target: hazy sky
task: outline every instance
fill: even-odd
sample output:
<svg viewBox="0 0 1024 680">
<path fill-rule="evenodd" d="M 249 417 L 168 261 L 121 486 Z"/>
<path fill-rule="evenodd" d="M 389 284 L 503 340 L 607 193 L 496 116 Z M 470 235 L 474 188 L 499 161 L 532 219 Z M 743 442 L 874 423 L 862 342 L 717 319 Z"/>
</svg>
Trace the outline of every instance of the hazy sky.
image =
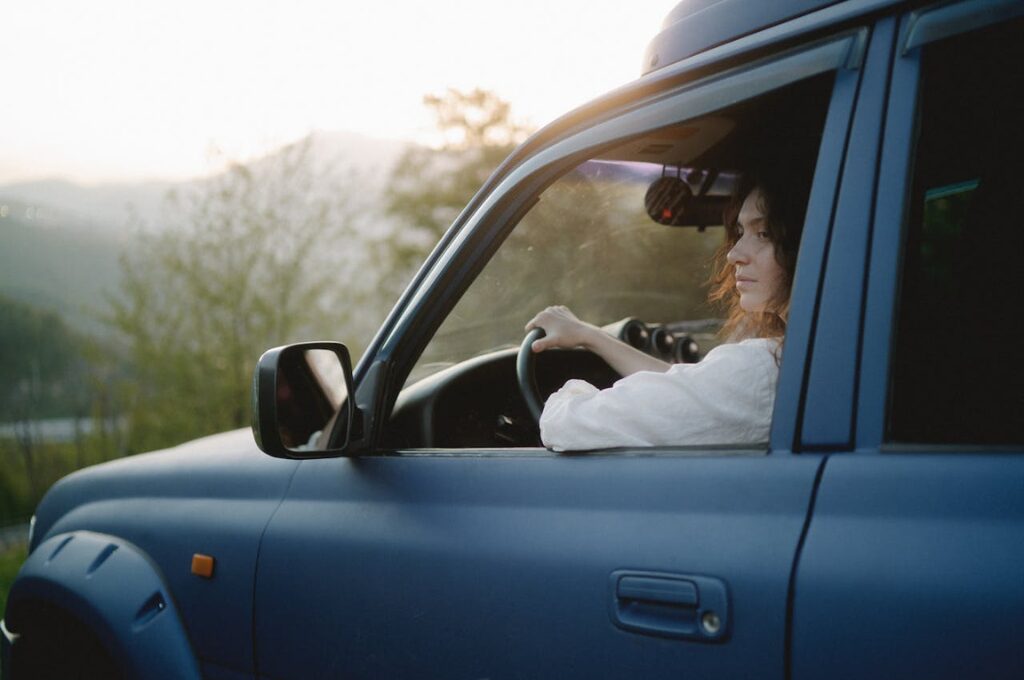
<svg viewBox="0 0 1024 680">
<path fill-rule="evenodd" d="M 511 101 L 517 118 L 536 126 L 638 75 L 643 50 L 677 0 L 642 0 L 638 3 L 604 0 L 396 0 L 387 1 L 293 0 L 276 2 L 199 0 L 143 1 L 14 0 L 5 6 L 0 44 L 0 78 L 5 96 L 0 112 L 0 182 L 60 176 L 86 181 L 186 177 L 210 171 L 209 150 L 215 146 L 231 157 L 246 158 L 300 137 L 312 130 L 346 130 L 379 137 L 423 139 L 432 123 L 421 102 L 424 93 L 483 86 Z"/>
</svg>

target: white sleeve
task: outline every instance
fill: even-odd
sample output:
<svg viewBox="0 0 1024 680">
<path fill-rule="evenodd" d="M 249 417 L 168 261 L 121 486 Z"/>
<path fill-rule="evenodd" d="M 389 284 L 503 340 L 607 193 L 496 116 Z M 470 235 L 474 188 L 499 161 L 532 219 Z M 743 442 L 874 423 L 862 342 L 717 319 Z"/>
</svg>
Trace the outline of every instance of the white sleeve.
<svg viewBox="0 0 1024 680">
<path fill-rule="evenodd" d="M 571 380 L 547 400 L 540 421 L 541 437 L 546 446 L 559 451 L 618 447 L 750 443 L 767 442 L 778 373 L 774 352 L 777 342 L 766 340 L 748 340 L 740 343 L 721 345 L 713 350 L 698 364 L 675 364 L 666 373 L 639 372 L 622 379 L 604 391 L 580 380 Z"/>
</svg>

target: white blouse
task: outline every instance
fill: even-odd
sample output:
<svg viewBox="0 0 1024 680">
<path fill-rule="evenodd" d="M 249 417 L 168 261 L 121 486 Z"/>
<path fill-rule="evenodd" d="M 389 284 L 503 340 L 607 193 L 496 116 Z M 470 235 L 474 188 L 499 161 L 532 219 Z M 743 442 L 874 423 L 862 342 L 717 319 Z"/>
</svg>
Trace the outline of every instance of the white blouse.
<svg viewBox="0 0 1024 680">
<path fill-rule="evenodd" d="M 608 389 L 600 390 L 583 380 L 571 379 L 547 400 L 540 421 L 541 438 L 545 446 L 557 451 L 676 445 L 733 444 L 767 442 L 778 376 L 777 352 L 780 342 L 776 339 L 748 339 L 737 343 L 723 344 L 711 350 L 701 362 L 694 364 L 675 364 L 665 373 L 641 371 L 621 379 Z"/>
</svg>

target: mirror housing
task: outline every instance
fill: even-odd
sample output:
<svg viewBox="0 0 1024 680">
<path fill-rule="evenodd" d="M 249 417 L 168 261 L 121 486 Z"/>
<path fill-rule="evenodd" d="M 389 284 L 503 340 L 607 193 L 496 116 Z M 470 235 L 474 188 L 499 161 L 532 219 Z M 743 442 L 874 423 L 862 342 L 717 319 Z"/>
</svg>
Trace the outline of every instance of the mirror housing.
<svg viewBox="0 0 1024 680">
<path fill-rule="evenodd" d="M 258 447 L 267 454 L 276 457 L 294 459 L 333 457 L 343 455 L 348 445 L 351 433 L 354 411 L 352 367 L 349 353 L 345 345 L 335 342 L 304 342 L 273 348 L 261 356 L 255 369 L 252 389 L 253 433 Z"/>
</svg>

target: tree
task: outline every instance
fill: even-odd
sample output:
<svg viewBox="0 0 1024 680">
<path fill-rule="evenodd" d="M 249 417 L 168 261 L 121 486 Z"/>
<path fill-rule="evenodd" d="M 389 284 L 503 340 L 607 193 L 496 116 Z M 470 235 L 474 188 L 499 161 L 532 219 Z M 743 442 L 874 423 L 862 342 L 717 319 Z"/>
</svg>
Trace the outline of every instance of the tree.
<svg viewBox="0 0 1024 680">
<path fill-rule="evenodd" d="M 65 474 L 87 462 L 95 462 L 99 453 L 117 454 L 116 425 L 104 399 L 104 386 L 100 381 L 103 369 L 116 363 L 101 343 L 69 328 L 60 315 L 0 296 L 0 417 L 6 431 L 0 434 L 0 523 L 28 517 L 48 486 Z M 46 419 L 62 419 L 74 429 L 73 440 L 47 439 Z M 49 424 L 60 428 L 61 422 Z"/>
<path fill-rule="evenodd" d="M 622 177 L 621 169 L 595 160 L 571 169 L 545 189 L 492 256 L 434 334 L 412 372 L 412 380 L 480 352 L 519 342 L 525 322 L 548 304 L 569 304 L 583 317 L 603 325 L 631 315 L 657 322 L 674 321 L 693 311 L 704 315 L 706 266 L 721 240 L 695 232 L 667 228 L 652 221 L 643 208 L 648 180 Z M 418 148 L 410 150 L 395 171 L 388 203 L 391 213 L 400 218 L 405 231 L 385 244 L 397 279 L 402 285 L 462 208 L 524 132 L 510 120 L 509 106 L 490 93 L 478 91 L 466 94 L 451 90 L 444 96 L 424 100 L 433 109 L 444 144 L 438 149 Z M 666 298 L 677 302 L 680 317 L 663 318 Z"/>
<path fill-rule="evenodd" d="M 125 340 L 135 379 L 125 386 L 131 450 L 145 450 L 248 424 L 252 372 L 258 356 L 269 347 L 322 335 L 331 335 L 348 311 L 337 299 L 337 273 L 344 261 L 343 237 L 353 236 L 346 194 L 339 193 L 337 170 L 314 160 L 309 139 L 249 165 L 233 164 L 225 173 L 194 186 L 190 191 L 169 194 L 166 204 L 167 223 L 161 230 L 142 232 L 136 249 L 122 255 L 120 295 L 111 298 L 109 321 Z"/>
<path fill-rule="evenodd" d="M 444 94 L 424 96 L 424 104 L 433 112 L 440 141 L 437 147 L 415 146 L 407 150 L 395 167 L 385 198 L 388 213 L 397 219 L 393 229 L 378 240 L 376 268 L 388 276 L 381 288 L 391 297 L 407 284 L 415 270 L 479 188 L 500 163 L 526 135 L 529 130 L 512 119 L 510 104 L 492 92 L 477 88 L 468 92 L 449 88 Z"/>
<path fill-rule="evenodd" d="M 0 412 L 2 421 L 34 419 L 59 416 L 69 416 L 75 413 L 83 401 L 81 397 L 83 377 L 82 356 L 84 341 L 66 325 L 58 315 L 0 296 Z"/>
</svg>

